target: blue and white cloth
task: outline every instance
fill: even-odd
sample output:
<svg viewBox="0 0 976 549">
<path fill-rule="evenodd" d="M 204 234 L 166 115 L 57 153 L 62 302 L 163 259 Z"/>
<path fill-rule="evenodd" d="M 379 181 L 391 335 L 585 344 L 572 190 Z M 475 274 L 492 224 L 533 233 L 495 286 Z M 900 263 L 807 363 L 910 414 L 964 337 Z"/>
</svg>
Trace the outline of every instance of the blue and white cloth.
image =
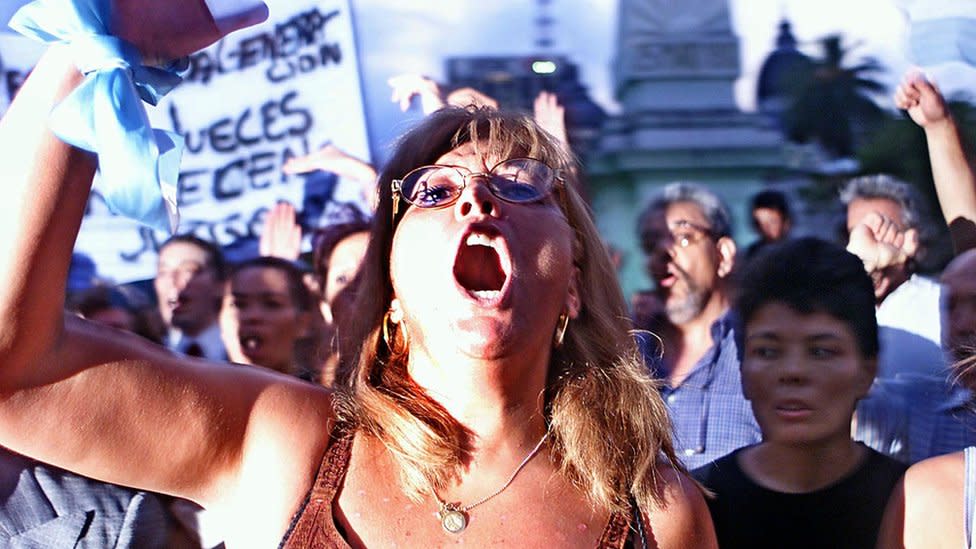
<svg viewBox="0 0 976 549">
<path fill-rule="evenodd" d="M 154 104 L 180 82 L 179 69 L 186 66 L 185 60 L 170 63 L 167 67 L 145 66 L 138 51 L 130 44 L 112 35 L 109 25 L 111 10 L 109 0 L 36 0 L 18 10 L 10 21 L 11 28 L 31 38 L 51 44 L 63 44 L 69 47 L 76 65 L 85 77 L 83 82 L 52 111 L 50 121 L 51 130 L 66 143 L 97 154 L 104 198 L 111 210 L 160 230 L 175 231 L 179 220 L 176 198 L 183 139 L 175 133 L 154 129 L 150 125 L 142 101 Z"/>
</svg>

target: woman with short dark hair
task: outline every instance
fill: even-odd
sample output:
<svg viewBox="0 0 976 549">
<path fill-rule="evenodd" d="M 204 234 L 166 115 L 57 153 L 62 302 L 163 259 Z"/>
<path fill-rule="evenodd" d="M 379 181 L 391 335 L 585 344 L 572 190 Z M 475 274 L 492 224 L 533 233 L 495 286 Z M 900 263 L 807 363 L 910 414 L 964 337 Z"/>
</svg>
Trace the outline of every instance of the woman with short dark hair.
<svg viewBox="0 0 976 549">
<path fill-rule="evenodd" d="M 740 291 L 734 307 L 740 323 L 743 391 L 751 404 L 764 438 L 761 443 L 738 450 L 693 472 L 715 495 L 708 502 L 721 548 L 869 548 L 875 545 L 884 507 L 905 466 L 851 439 L 851 422 L 857 402 L 866 395 L 874 379 L 878 352 L 878 336 L 872 283 L 858 258 L 833 244 L 811 237 L 767 246 L 740 274 Z"/>
</svg>

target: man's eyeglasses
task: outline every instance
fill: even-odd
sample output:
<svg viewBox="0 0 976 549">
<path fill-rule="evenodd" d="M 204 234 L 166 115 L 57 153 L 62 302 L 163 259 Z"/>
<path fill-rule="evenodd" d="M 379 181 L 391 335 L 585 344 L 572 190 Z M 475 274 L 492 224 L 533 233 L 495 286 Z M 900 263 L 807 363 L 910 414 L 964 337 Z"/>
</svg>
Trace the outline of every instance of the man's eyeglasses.
<svg viewBox="0 0 976 549">
<path fill-rule="evenodd" d="M 712 230 L 708 227 L 685 220 L 677 220 L 669 225 L 667 232 L 650 230 L 644 233 L 642 239 L 642 245 L 645 251 L 649 253 L 659 246 L 667 248 L 687 248 L 705 238 L 714 236 Z"/>
<path fill-rule="evenodd" d="M 393 216 L 397 215 L 400 198 L 414 206 L 427 209 L 447 207 L 457 202 L 469 177 L 485 177 L 489 191 L 501 200 L 512 203 L 528 203 L 541 200 L 550 194 L 558 181 L 563 181 L 560 170 L 552 168 L 538 159 L 526 158 L 512 158 L 497 164 L 486 173 L 475 173 L 458 166 L 433 165 L 423 166 L 412 170 L 401 179 L 394 179 L 391 183 L 393 194 Z"/>
</svg>

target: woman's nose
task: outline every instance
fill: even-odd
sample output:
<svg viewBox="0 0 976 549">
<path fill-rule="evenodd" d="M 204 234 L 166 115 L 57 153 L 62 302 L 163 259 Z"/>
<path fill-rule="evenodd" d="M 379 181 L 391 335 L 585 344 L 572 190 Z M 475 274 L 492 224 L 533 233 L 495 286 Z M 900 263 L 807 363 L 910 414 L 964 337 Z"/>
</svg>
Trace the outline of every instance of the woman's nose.
<svg viewBox="0 0 976 549">
<path fill-rule="evenodd" d="M 455 206 L 456 215 L 460 219 L 473 215 L 480 216 L 490 216 L 497 217 L 499 212 L 499 201 L 490 190 L 485 176 L 477 174 L 467 178 L 465 186 Z"/>
<path fill-rule="evenodd" d="M 785 384 L 791 384 L 795 385 L 804 383 L 807 377 L 806 369 L 802 358 L 788 354 L 780 360 L 779 375 L 779 382 Z"/>
</svg>

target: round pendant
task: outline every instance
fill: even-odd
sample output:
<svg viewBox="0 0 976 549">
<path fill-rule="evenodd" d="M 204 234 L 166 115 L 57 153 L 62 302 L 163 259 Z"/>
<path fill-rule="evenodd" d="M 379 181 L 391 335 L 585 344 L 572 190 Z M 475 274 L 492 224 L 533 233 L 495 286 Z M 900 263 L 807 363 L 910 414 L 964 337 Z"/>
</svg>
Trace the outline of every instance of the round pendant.
<svg viewBox="0 0 976 549">
<path fill-rule="evenodd" d="M 462 531 L 466 528 L 468 520 L 466 516 L 462 511 L 456 510 L 446 510 L 441 513 L 442 528 L 449 533 L 456 534 Z"/>
</svg>

